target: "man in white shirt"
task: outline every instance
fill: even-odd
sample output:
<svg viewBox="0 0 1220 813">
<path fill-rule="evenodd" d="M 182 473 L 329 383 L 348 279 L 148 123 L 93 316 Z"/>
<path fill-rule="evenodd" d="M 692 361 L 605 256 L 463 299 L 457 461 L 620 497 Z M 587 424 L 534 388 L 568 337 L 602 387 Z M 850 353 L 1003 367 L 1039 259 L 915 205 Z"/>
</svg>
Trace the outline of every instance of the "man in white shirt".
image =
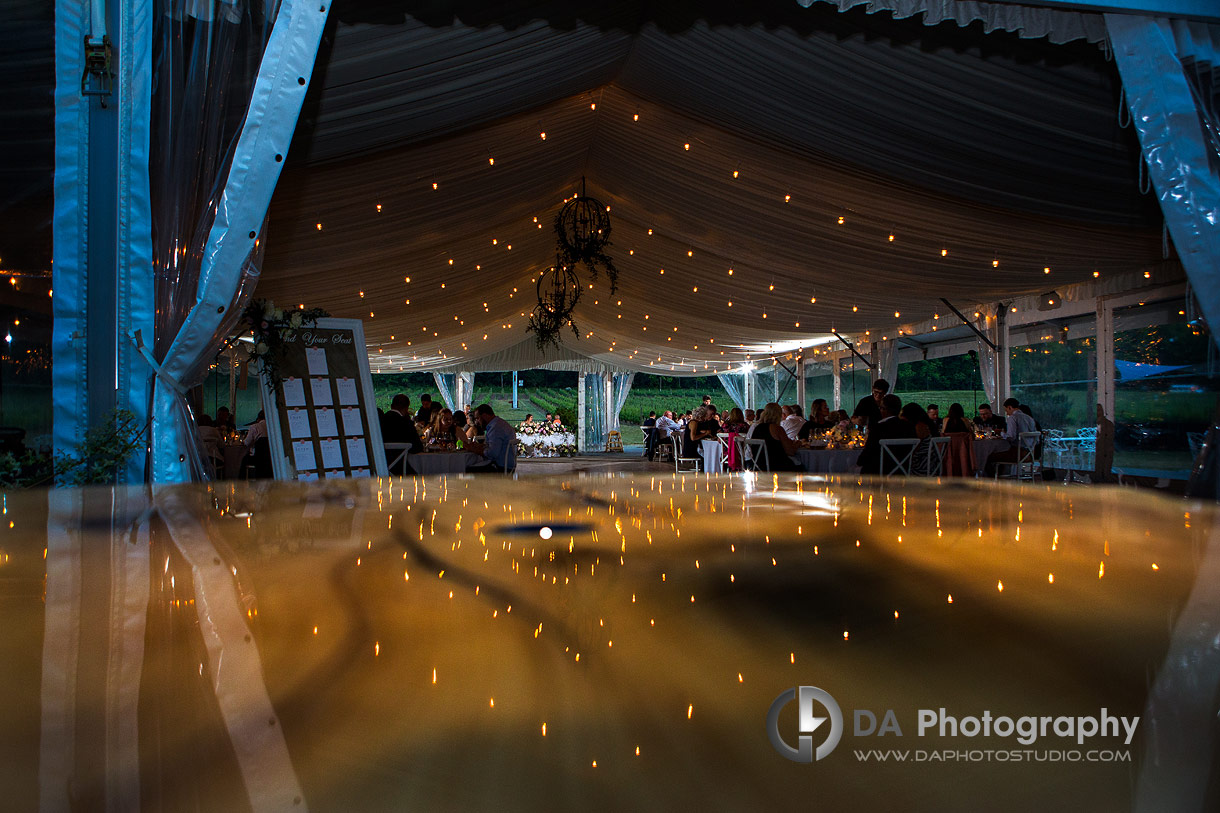
<svg viewBox="0 0 1220 813">
<path fill-rule="evenodd" d="M 1009 442 L 1010 448 L 992 453 L 988 458 L 985 468 L 986 476 L 994 476 L 997 463 L 1017 463 L 1019 459 L 1019 437 L 1021 433 L 1037 431 L 1036 424 L 1033 418 L 1022 411 L 1019 407 L 1019 401 L 1014 398 L 1009 398 L 1002 404 L 1006 415 L 1006 428 L 1002 437 Z M 1036 448 L 1037 440 L 1027 439 L 1026 444 L 1029 449 Z"/>
<path fill-rule="evenodd" d="M 801 429 L 804 426 L 805 422 L 801 406 L 795 404 L 784 407 L 787 414 L 781 422 L 780 426 L 785 432 L 791 440 L 797 440 Z"/>
</svg>

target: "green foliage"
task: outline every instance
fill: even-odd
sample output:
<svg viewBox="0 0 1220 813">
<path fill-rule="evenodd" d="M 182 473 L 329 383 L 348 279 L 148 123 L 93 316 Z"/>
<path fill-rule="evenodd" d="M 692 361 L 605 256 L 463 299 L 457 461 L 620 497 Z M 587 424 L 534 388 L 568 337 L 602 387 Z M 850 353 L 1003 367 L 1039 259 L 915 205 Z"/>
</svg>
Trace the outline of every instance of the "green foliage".
<svg viewBox="0 0 1220 813">
<path fill-rule="evenodd" d="M 113 410 L 106 417 L 104 422 L 88 430 L 83 441 L 77 445 L 74 453 L 42 454 L 29 450 L 20 459 L 9 453 L 0 454 L 0 486 L 24 488 L 50 484 L 54 481 L 67 486 L 115 483 L 120 470 L 143 443 L 144 427 L 138 424 L 133 413 L 126 410 Z"/>
</svg>

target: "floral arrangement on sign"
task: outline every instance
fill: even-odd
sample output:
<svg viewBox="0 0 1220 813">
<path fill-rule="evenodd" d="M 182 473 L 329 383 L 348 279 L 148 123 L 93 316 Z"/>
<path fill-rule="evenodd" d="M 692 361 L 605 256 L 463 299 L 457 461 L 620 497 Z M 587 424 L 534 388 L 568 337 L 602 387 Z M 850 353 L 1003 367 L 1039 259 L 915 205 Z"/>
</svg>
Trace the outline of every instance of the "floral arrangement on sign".
<svg viewBox="0 0 1220 813">
<path fill-rule="evenodd" d="M 258 361 L 269 391 L 275 392 L 282 382 L 279 366 L 286 342 L 293 337 L 298 329 L 315 324 L 317 319 L 330 316 L 328 312 L 320 308 L 289 310 L 279 308 L 270 300 L 253 300 L 243 312 L 239 326 L 239 335 L 247 330 L 252 332 L 254 341 L 252 355 Z"/>
</svg>

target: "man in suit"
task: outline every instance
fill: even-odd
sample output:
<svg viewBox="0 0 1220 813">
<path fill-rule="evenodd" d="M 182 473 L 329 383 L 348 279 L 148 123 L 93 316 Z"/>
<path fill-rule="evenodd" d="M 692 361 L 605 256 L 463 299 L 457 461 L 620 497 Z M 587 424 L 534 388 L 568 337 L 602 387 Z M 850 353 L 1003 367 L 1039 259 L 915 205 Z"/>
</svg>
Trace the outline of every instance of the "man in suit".
<svg viewBox="0 0 1220 813">
<path fill-rule="evenodd" d="M 411 416 L 409 396 L 399 393 L 392 399 L 390 408 L 381 418 L 382 443 L 404 443 L 411 444 L 409 452 L 414 453 L 422 451 L 423 444 Z M 394 467 L 390 474 L 415 474 L 403 455 L 400 465 Z M 392 462 L 399 454 L 399 450 L 386 450 L 387 461 Z"/>
<path fill-rule="evenodd" d="M 890 473 L 893 469 L 893 461 L 882 461 L 881 441 L 891 439 L 917 438 L 916 430 L 914 425 L 900 416 L 902 405 L 901 400 L 897 395 L 887 394 L 881 400 L 879 407 L 880 419 L 870 424 L 865 445 L 857 461 L 862 474 L 875 474 Z"/>
</svg>

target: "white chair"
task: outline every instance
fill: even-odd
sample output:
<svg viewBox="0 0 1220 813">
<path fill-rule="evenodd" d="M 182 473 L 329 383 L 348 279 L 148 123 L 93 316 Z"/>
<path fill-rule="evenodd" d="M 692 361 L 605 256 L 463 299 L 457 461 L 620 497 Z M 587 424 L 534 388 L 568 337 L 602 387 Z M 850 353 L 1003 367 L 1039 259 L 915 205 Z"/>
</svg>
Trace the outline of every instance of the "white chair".
<svg viewBox="0 0 1220 813">
<path fill-rule="evenodd" d="M 1021 432 L 1018 436 L 1018 459 L 1015 463 L 1011 462 L 996 463 L 995 479 L 1005 478 L 1031 482 L 1036 478 L 1042 481 L 1042 462 L 1037 456 L 1037 446 L 1041 440 L 1041 432 Z M 1006 475 L 1001 473 L 1002 469 L 1007 471 Z"/>
<path fill-rule="evenodd" d="M 738 457 L 743 469 L 752 469 L 756 471 L 770 471 L 768 453 L 765 440 L 760 438 L 756 439 L 738 436 L 736 440 Z"/>
<path fill-rule="evenodd" d="M 683 438 L 679 435 L 671 435 L 670 440 L 672 447 L 675 469 L 675 473 L 683 471 L 682 465 L 690 463 L 694 466 L 689 470 L 697 472 L 702 469 L 702 458 L 698 457 L 690 458 L 685 458 L 681 456 L 681 449 Z"/>
<path fill-rule="evenodd" d="M 913 453 L 921 441 L 917 438 L 901 438 L 880 440 L 881 462 L 881 472 L 883 476 L 899 475 L 910 476 Z"/>
<path fill-rule="evenodd" d="M 927 454 L 913 466 L 913 473 L 919 476 L 926 476 L 939 477 L 943 475 L 944 471 L 945 460 L 948 455 L 952 439 L 948 437 L 937 437 L 927 440 Z"/>
<path fill-rule="evenodd" d="M 1077 436 L 1086 439 L 1079 444 L 1079 448 L 1083 451 L 1088 452 L 1095 452 L 1096 448 L 1096 440 L 1098 436 L 1098 427 L 1095 426 L 1091 427 L 1084 427 L 1077 430 Z"/>
<path fill-rule="evenodd" d="M 729 448 L 728 441 L 729 435 L 726 433 L 717 433 L 716 437 L 720 444 L 721 466 L 723 472 L 731 472 L 732 470 L 729 465 Z"/>
</svg>

